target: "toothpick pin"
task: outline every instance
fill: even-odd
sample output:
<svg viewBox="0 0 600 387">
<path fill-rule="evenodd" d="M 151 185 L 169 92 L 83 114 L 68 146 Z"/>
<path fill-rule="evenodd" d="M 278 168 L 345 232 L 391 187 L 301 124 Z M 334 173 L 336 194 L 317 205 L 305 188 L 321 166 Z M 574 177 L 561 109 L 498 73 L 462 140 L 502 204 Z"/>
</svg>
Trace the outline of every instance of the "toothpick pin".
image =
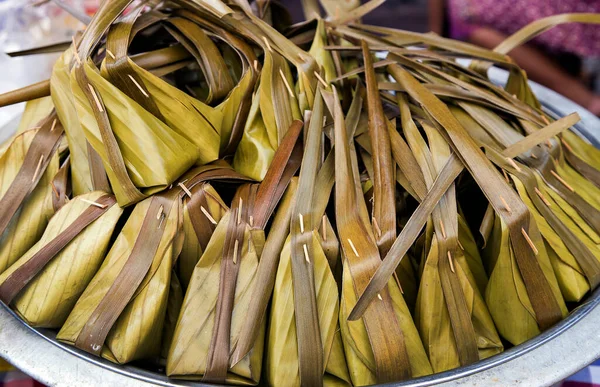
<svg viewBox="0 0 600 387">
<path fill-rule="evenodd" d="M 326 241 L 327 239 L 327 226 L 326 217 L 327 216 L 323 215 L 322 220 L 322 232 L 323 240 Z"/>
<path fill-rule="evenodd" d="M 535 191 L 539 198 L 543 201 L 546 206 L 551 207 L 551 203 L 545 197 L 537 187 L 535 187 Z"/>
<path fill-rule="evenodd" d="M 499 197 L 503 204 L 507 212 L 510 214 L 512 213 L 512 209 L 511 208 L 506 201 L 502 196 L 499 196 Z"/>
<path fill-rule="evenodd" d="M 258 65 L 258 61 L 256 60 L 253 61 L 253 66 L 256 71 L 258 72 L 259 70 Z"/>
<path fill-rule="evenodd" d="M 534 253 L 534 255 L 538 255 L 538 250 L 532 241 L 527 233 L 523 227 L 521 230 L 522 234 L 533 251 Z"/>
<path fill-rule="evenodd" d="M 328 87 L 328 85 L 327 83 L 321 76 L 317 71 L 314 71 L 314 74 L 315 76 L 322 85 L 326 88 Z"/>
<path fill-rule="evenodd" d="M 163 205 L 161 205 L 157 213 L 157 216 L 156 218 L 158 221 L 163 214 L 163 212 L 164 208 Z"/>
<path fill-rule="evenodd" d="M 239 246 L 239 241 L 236 239 L 234 243 L 233 261 L 234 264 L 238 263 L 237 262 L 237 258 Z"/>
<path fill-rule="evenodd" d="M 273 51 L 268 40 L 264 35 L 263 38 L 263 39 L 267 47 L 268 51 L 273 52 Z"/>
<path fill-rule="evenodd" d="M 378 293 L 377 296 L 379 300 L 383 300 L 383 299 L 380 293 Z"/>
<path fill-rule="evenodd" d="M 379 238 L 382 234 L 382 233 L 377 221 L 375 217 L 372 218 L 373 226 Z"/>
<path fill-rule="evenodd" d="M 305 257 L 306 262 L 310 264 L 310 260 L 308 251 L 307 246 L 306 244 L 303 244 L 303 249 Z"/>
<path fill-rule="evenodd" d="M 283 69 L 279 69 L 279 73 L 282 79 L 289 94 L 291 98 L 295 98 L 295 96 L 284 74 L 282 70 Z"/>
<path fill-rule="evenodd" d="M 547 144 L 548 148 L 552 148 L 552 146 L 553 146 L 551 141 L 548 139 L 546 141 L 546 146 Z"/>
<path fill-rule="evenodd" d="M 128 76 L 130 79 L 141 92 L 145 97 L 149 98 L 149 96 L 148 94 L 142 87 L 135 79 L 131 74 L 128 74 Z"/>
<path fill-rule="evenodd" d="M 503 168 L 502 170 L 503 174 L 507 183 L 510 184 L 510 181 L 507 173 Z"/>
<path fill-rule="evenodd" d="M 452 272 L 455 273 L 454 265 L 453 263 L 453 259 L 451 254 L 449 250 L 447 253 L 447 254 L 450 266 Z"/>
<path fill-rule="evenodd" d="M 106 53 L 114 60 L 116 60 L 116 57 L 110 50 L 106 49 Z"/>
<path fill-rule="evenodd" d="M 521 170 L 520 168 L 512 158 L 508 158 L 507 156 L 506 160 L 510 163 L 513 168 L 514 168 L 519 172 L 521 172 Z"/>
<path fill-rule="evenodd" d="M 463 251 L 465 250 L 460 241 L 460 240 L 457 239 L 457 243 L 460 249 Z"/>
<path fill-rule="evenodd" d="M 100 102 L 98 95 L 97 95 L 95 90 L 92 86 L 92 85 L 88 83 L 88 86 L 91 93 L 92 94 L 98 109 L 100 112 L 104 112 L 104 109 L 101 103 Z"/>
<path fill-rule="evenodd" d="M 445 240 L 447 238 L 446 235 L 445 228 L 443 223 L 440 219 L 440 225 L 442 236 Z"/>
<path fill-rule="evenodd" d="M 89 204 L 96 207 L 103 209 L 107 207 L 107 205 L 101 204 L 94 201 L 89 200 L 85 199 L 80 199 L 81 201 Z"/>
<path fill-rule="evenodd" d="M 249 217 L 249 223 L 252 228 L 253 226 L 253 217 L 251 214 Z"/>
<path fill-rule="evenodd" d="M 573 150 L 571 146 L 562 138 L 561 137 L 561 142 L 567 150 L 569 150 L 572 154 L 573 152 Z"/>
<path fill-rule="evenodd" d="M 217 223 L 216 221 L 211 215 L 208 211 L 207 209 L 202 206 L 200 208 L 203 213 L 212 224 L 216 225 Z"/>
<path fill-rule="evenodd" d="M 300 230 L 303 235 L 304 232 L 304 221 L 303 216 L 300 212 L 299 217 Z"/>
<path fill-rule="evenodd" d="M 44 155 L 41 155 L 37 165 L 36 169 L 32 178 L 32 182 L 36 182 L 35 181 L 41 168 L 43 160 L 44 160 Z"/>
<path fill-rule="evenodd" d="M 159 226 L 158 224 L 158 229 L 160 229 L 165 219 L 165 214 L 163 214 L 165 213 L 161 214 L 160 219 Z"/>
<path fill-rule="evenodd" d="M 357 250 L 356 249 L 351 239 L 349 237 L 347 240 L 354 253 L 357 256 L 355 257 L 360 257 Z"/>
<path fill-rule="evenodd" d="M 181 182 L 177 184 L 191 199 L 192 195 L 190 191 L 183 183 L 184 182 Z"/>
<path fill-rule="evenodd" d="M 58 199 L 60 197 L 60 195 L 53 182 L 50 183 L 50 184 L 54 194 L 55 194 Z"/>
<path fill-rule="evenodd" d="M 558 180 L 567 188 L 571 191 L 574 192 L 575 192 L 574 188 L 572 187 L 561 177 L 553 170 L 550 170 L 551 174 Z"/>
<path fill-rule="evenodd" d="M 542 121 L 546 124 L 544 125 L 549 125 L 550 123 L 546 116 L 544 115 L 540 116 L 542 117 Z"/>
<path fill-rule="evenodd" d="M 55 128 L 57 121 L 57 119 L 55 118 L 52 123 L 50 131 L 52 132 Z"/>
<path fill-rule="evenodd" d="M 241 222 L 242 214 L 243 205 L 243 201 L 241 197 L 239 199 L 239 203 L 237 215 L 237 222 L 238 226 Z"/>
<path fill-rule="evenodd" d="M 534 159 L 538 159 L 538 158 L 532 151 L 531 153 L 531 157 Z"/>
</svg>

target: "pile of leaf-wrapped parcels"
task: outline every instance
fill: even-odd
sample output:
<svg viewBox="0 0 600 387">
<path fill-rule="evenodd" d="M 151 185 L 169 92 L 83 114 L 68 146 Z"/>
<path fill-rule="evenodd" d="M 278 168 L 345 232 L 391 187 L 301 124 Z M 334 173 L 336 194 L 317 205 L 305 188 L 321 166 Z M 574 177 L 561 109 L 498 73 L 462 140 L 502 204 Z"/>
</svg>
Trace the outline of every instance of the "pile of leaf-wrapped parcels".
<svg viewBox="0 0 600 387">
<path fill-rule="evenodd" d="M 378 3 L 339 2 L 348 9 L 331 9 L 333 2 L 322 2 L 330 16 L 321 20 L 313 2 L 304 2 L 309 21 L 291 26 L 285 9 L 276 2 L 224 4 L 217 0 L 179 0 L 130 6 L 130 0 L 107 0 L 74 41 L 12 55 L 64 50 L 49 80 L 0 96 L 3 105 L 29 99 L 18 133 L 2 148 L 0 159 L 0 298 L 31 326 L 57 329 L 56 339 L 119 364 L 137 361 L 164 366 L 169 377 L 232 384 L 308 385 L 364 385 L 407 379 L 470 364 L 528 340 L 561 320 L 600 280 L 600 152 L 569 130 L 579 119 L 576 114 L 556 120 L 546 115 L 528 86 L 526 74 L 504 53 L 554 24 L 565 21 L 598 21 L 594 15 L 565 16 L 535 23 L 491 51 L 436 36 L 359 24 L 357 20 Z M 492 63 L 511 74 L 505 89 L 492 85 L 484 74 Z M 469 68 L 457 64 L 458 57 L 474 60 Z"/>
</svg>

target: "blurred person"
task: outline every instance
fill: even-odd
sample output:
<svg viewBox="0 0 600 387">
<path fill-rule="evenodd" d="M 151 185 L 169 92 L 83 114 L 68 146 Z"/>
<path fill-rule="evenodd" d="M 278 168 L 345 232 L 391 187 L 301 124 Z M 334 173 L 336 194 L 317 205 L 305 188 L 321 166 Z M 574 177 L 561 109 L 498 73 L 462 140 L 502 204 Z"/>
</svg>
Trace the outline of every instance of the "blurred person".
<svg viewBox="0 0 600 387">
<path fill-rule="evenodd" d="M 492 50 L 506 38 L 531 22 L 552 15 L 564 13 L 600 13 L 600 0 L 429 0 L 429 29 L 438 34 L 472 43 Z M 543 33 L 528 43 L 514 49 L 509 54 L 519 66 L 527 71 L 529 78 L 554 90 L 589 110 L 600 117 L 600 96 L 590 89 L 581 77 L 581 62 L 582 58 L 600 57 L 600 25 L 570 23 L 557 26 Z"/>
</svg>

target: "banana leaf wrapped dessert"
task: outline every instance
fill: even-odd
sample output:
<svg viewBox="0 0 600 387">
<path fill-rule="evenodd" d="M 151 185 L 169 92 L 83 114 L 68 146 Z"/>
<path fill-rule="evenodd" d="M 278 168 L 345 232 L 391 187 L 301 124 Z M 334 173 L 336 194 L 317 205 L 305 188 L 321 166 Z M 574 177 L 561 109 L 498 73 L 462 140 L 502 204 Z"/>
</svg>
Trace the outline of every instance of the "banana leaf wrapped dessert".
<svg viewBox="0 0 600 387">
<path fill-rule="evenodd" d="M 295 145 L 302 128 L 301 122 L 296 121 L 288 131 L 275 157 L 279 162 L 272 165 L 261 185 L 246 184 L 241 186 L 232 200 L 232 206 L 221 219 L 194 269 L 188 286 L 167 359 L 166 374 L 172 377 L 247 385 L 257 384 L 260 379 L 264 338 L 264 323 L 257 322 L 257 330 L 247 351 L 230 363 L 231 348 L 236 348 L 243 325 L 247 322 L 245 317 L 257 283 L 258 262 L 266 246 L 264 227 L 297 168 L 297 163 L 287 161 L 296 156 Z"/>
<path fill-rule="evenodd" d="M 567 305 L 581 301 L 600 283 L 600 152 L 570 130 L 580 118 L 574 114 L 555 120 L 544 112 L 528 84 L 527 75 L 505 53 L 558 22 L 597 22 L 595 15 L 567 15 L 534 23 L 491 51 L 442 37 L 362 24 L 361 19 L 382 1 L 302 1 L 307 21 L 293 24 L 281 3 L 210 0 L 161 2 L 106 0 L 74 40 L 10 55 L 65 51 L 54 66 L 51 79 L 0 96 L 0 105 L 29 100 L 17 134 L 0 151 L 0 298 L 30 325 L 58 329 L 57 339 L 115 363 L 157 366 L 170 377 L 222 384 L 251 385 L 364 385 L 399 381 L 471 364 L 538 335 L 568 315 Z M 486 71 L 493 64 L 507 70 L 509 77 L 504 89 L 490 83 Z M 468 68 L 455 58 L 470 58 Z"/>
<path fill-rule="evenodd" d="M 54 192 L 51 183 L 59 169 L 59 160 L 58 147 L 63 128 L 58 121 L 54 113 L 44 118 L 41 123 L 41 127 L 27 130 L 15 137 L 0 155 L 0 175 L 2 183 L 0 187 L 0 205 L 4 209 L 0 225 L 0 273 L 2 273 L 36 243 L 43 233 L 49 219 L 55 212 L 53 201 Z"/>
<path fill-rule="evenodd" d="M 184 243 L 177 262 L 178 272 L 178 277 L 184 290 L 186 289 L 191 278 L 194 268 L 206 247 L 217 225 L 220 220 L 228 210 L 228 208 L 219 195 L 209 183 L 206 183 L 197 185 L 190 190 L 192 197 L 186 197 L 184 200 L 183 213 L 183 223 Z"/>
<path fill-rule="evenodd" d="M 73 308 L 77 300 L 100 266 L 105 256 L 111 237 L 123 210 L 116 204 L 113 197 L 100 192 L 92 192 L 74 198 L 59 210 L 50 220 L 40 240 L 0 276 L 0 293 L 3 301 L 11 304 L 16 312 L 31 326 L 49 328 L 60 328 Z M 67 245 L 58 252 L 49 252 L 58 238 L 64 239 L 72 228 L 80 228 L 79 233 L 73 234 Z M 92 211 L 98 212 L 98 216 L 89 225 L 87 218 Z M 18 282 L 17 278 L 27 278 L 26 282 Z M 31 267 L 36 267 L 35 271 L 27 273 Z M 45 262 L 39 261 L 43 254 Z"/>
<path fill-rule="evenodd" d="M 181 225 L 181 206 L 179 196 L 180 190 L 173 190 L 166 194 L 149 198 L 137 204 L 109 251 L 102 265 L 78 300 L 58 334 L 56 339 L 76 346 L 84 351 L 104 357 L 114 362 L 123 364 L 138 359 L 159 356 L 162 332 L 169 292 L 171 269 L 181 247 L 180 235 Z"/>
</svg>

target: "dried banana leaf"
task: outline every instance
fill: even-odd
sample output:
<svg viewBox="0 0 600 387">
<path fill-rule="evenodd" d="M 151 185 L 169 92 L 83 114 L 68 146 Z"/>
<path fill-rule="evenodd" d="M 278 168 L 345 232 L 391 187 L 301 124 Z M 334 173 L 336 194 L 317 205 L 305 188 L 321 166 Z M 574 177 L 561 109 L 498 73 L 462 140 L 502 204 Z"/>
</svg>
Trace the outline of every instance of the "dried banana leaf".
<svg viewBox="0 0 600 387">
<path fill-rule="evenodd" d="M 301 386 L 301 382 L 299 370 L 298 349 L 296 330 L 296 314 L 293 309 L 294 303 L 294 294 L 292 276 L 291 251 L 291 238 L 288 237 L 281 253 L 273 295 L 267 341 L 266 377 L 269 385 L 276 386 L 282 385 Z M 339 303 L 337 285 L 331 271 L 327 260 L 318 242 L 318 235 L 315 231 L 310 232 L 312 240 L 312 250 L 307 252 L 314 270 L 316 296 L 320 334 L 322 339 L 323 365 L 324 374 L 322 383 L 326 386 L 337 385 L 341 386 L 351 384 L 346 363 L 338 322 Z"/>
<path fill-rule="evenodd" d="M 237 171 L 258 181 L 262 180 L 270 164 L 275 151 L 293 121 L 302 118 L 298 104 L 298 97 L 292 88 L 293 82 L 288 64 L 284 57 L 273 50 L 266 37 L 260 43 L 263 47 L 265 58 L 261 72 L 259 85 L 254 95 L 245 129 L 235 154 L 233 164 Z"/>
<path fill-rule="evenodd" d="M 71 89 L 73 94 L 78 116 L 87 140 L 101 158 L 118 201 L 121 206 L 132 204 L 151 194 L 166 188 L 193 165 L 201 157 L 198 148 L 191 142 L 144 109 L 104 78 L 91 62 L 87 62 L 71 71 Z M 218 150 L 218 135 L 215 144 Z"/>
<path fill-rule="evenodd" d="M 340 306 L 340 326 L 351 379 L 354 385 L 364 385 L 401 379 L 432 373 L 431 368 L 412 318 L 396 283 L 391 279 L 379 294 L 382 298 L 371 304 L 361 319 L 356 321 L 349 321 L 348 316 L 370 279 L 375 272 L 381 258 L 373 235 L 365 221 L 366 208 L 362 196 L 358 195 L 354 187 L 354 174 L 356 159 L 352 162 L 344 120 L 336 93 L 335 92 L 334 115 L 335 122 L 336 192 L 336 213 L 337 227 L 342 246 L 343 267 L 342 288 L 342 296 Z"/>
<path fill-rule="evenodd" d="M 470 268 L 469 261 L 473 261 L 476 257 L 467 257 L 466 251 L 460 249 L 457 205 L 455 187 L 451 186 L 447 193 L 441 199 L 433 213 L 432 220 L 435 233 L 432 238 L 423 269 L 416 308 L 416 318 L 434 373 L 465 365 L 500 352 L 504 349 Z M 434 179 L 441 171 L 450 156 L 450 149 L 441 134 L 423 120 L 421 124 L 428 138 L 428 146 L 414 125 L 405 127 L 406 136 L 421 167 L 425 181 L 429 188 L 433 185 Z"/>
<path fill-rule="evenodd" d="M 523 200 L 529 207 L 539 227 L 545 242 L 546 248 L 562 293 L 566 301 L 578 301 L 590 290 L 590 286 L 577 260 L 569 250 L 559 235 L 548 222 L 540 212 L 535 209 L 535 205 L 530 198 L 523 183 L 515 177 L 513 177 L 514 184 Z M 563 224 L 570 226 L 569 230 L 574 233 L 580 241 L 589 240 L 585 245 L 594 256 L 600 258 L 600 251 L 597 245 L 590 241 L 588 237 L 579 230 L 577 226 L 573 224 L 571 219 L 561 210 L 557 203 L 553 201 L 549 195 L 545 195 L 546 189 L 538 177 L 536 177 L 538 190 L 546 202 L 550 203 L 551 211 L 561 220 Z"/>
<path fill-rule="evenodd" d="M 184 242 L 182 250 L 178 259 L 178 272 L 183 290 L 187 289 L 189 283 L 195 266 L 202 255 L 216 227 L 216 225 L 228 210 L 228 208 L 214 189 L 210 184 L 205 183 L 194 186 L 190 191 L 193 197 L 185 199 L 183 209 L 183 226 Z"/>
<path fill-rule="evenodd" d="M 176 272 L 172 270 L 165 320 L 162 335 L 161 353 L 160 357 L 166 361 L 171 344 L 172 344 L 177 322 L 183 303 L 184 291 Z"/>
<path fill-rule="evenodd" d="M 427 260 L 422 274 L 415 318 L 425 347 L 428 351 L 429 358 L 434 372 L 440 372 L 461 366 L 456 349 L 457 345 L 453 333 L 453 328 L 448 313 L 444 298 L 438 265 L 438 245 L 436 236 L 434 236 Z M 503 347 L 484 300 L 470 271 L 466 256 L 459 251 L 453 257 L 455 273 L 459 280 L 468 308 L 477 338 L 478 355 L 481 360 L 501 352 Z"/>
<path fill-rule="evenodd" d="M 81 296 L 58 334 L 57 339 L 117 363 L 122 364 L 138 359 L 157 357 L 160 353 L 162 334 L 170 286 L 172 265 L 179 252 L 180 244 L 176 240 L 182 226 L 182 219 L 178 192 L 171 192 L 164 196 L 154 196 L 138 203 L 112 246 L 99 270 Z"/>
<path fill-rule="evenodd" d="M 162 121 L 176 133 L 183 137 L 194 145 L 199 155 L 196 164 L 202 165 L 218 159 L 221 123 L 224 118 L 220 112 L 192 97 L 144 69 L 128 58 L 128 62 L 135 74 L 139 77 L 149 96 L 156 105 L 162 117 Z M 103 72 L 105 79 L 108 75 Z"/>
<path fill-rule="evenodd" d="M 513 251 L 510 247 L 508 229 L 500 217 L 496 216 L 493 229 L 488 241 L 487 246 L 483 251 L 484 258 L 495 262 L 490 275 L 485 297 L 490 313 L 501 336 L 514 345 L 518 345 L 540 333 L 540 329 L 536 321 L 536 317 L 516 262 Z M 530 238 L 538 250 L 538 262 L 557 300 L 562 301 L 562 296 L 542 240 L 538 233 L 533 233 L 530 228 Z M 564 301 L 559 303 L 563 318 L 568 313 Z"/>
<path fill-rule="evenodd" d="M 13 309 L 32 327 L 58 328 L 62 326 L 73 307 L 100 266 L 108 248 L 111 235 L 123 211 L 113 200 L 108 210 L 82 231 L 48 262 L 41 270 L 18 294 L 12 301 Z M 34 264 L 35 255 L 62 236 L 65 231 L 77 222 L 81 222 L 80 217 L 84 212 L 105 194 L 97 191 L 76 197 L 67 204 L 51 218 L 40 240 L 0 276 L 0 289 L 16 274 Z"/>
<path fill-rule="evenodd" d="M 54 108 L 53 101 L 49 96 L 40 98 L 28 101 L 25 106 L 25 109 L 21 117 L 21 120 L 17 129 L 17 133 L 21 133 L 28 129 L 31 129 L 35 127 L 46 117 L 51 113 Z"/>
<path fill-rule="evenodd" d="M 167 375 L 171 377 L 200 380 L 207 371 L 212 337 L 215 327 L 216 305 L 218 300 L 221 269 L 224 260 L 223 254 L 227 231 L 231 224 L 237 224 L 237 211 L 229 210 L 221 219 L 195 269 L 186 293 L 167 361 Z M 256 284 L 254 280 L 258 264 L 258 257 L 254 241 L 248 224 L 244 223 L 243 242 L 238 245 L 236 260 L 239 270 L 233 302 L 230 345 L 234 348 L 242 326 L 246 324 L 245 315 L 253 289 Z M 245 358 L 229 369 L 226 378 L 227 383 L 246 385 L 255 385 L 260 380 L 264 334 L 264 327 L 258 336 L 255 344 Z"/>
<path fill-rule="evenodd" d="M 73 95 L 71 90 L 70 73 L 70 64 L 73 60 L 73 47 L 64 52 L 56 62 L 53 68 L 50 83 L 52 101 L 54 105 L 60 121 L 64 127 L 69 147 L 70 156 L 72 161 L 71 176 L 74 196 L 80 195 L 94 190 L 95 185 L 90 167 L 90 160 L 98 156 L 89 154 L 93 149 L 88 144 L 79 119 Z M 105 173 L 102 168 L 103 176 L 96 176 L 97 179 L 102 178 L 107 184 Z M 95 187 L 101 189 L 107 187 Z"/>
<path fill-rule="evenodd" d="M 54 194 L 51 187 L 51 182 L 59 168 L 59 155 L 55 152 L 50 160 L 47 168 L 43 173 L 37 184 L 9 222 L 0 237 L 0 273 L 2 273 L 31 248 L 41 237 L 50 218 L 54 213 L 52 202 Z M 23 165 L 27 154 L 33 143 L 36 136 L 41 129 L 33 129 L 16 136 L 0 156 L 0 197 L 5 197 Z M 37 168 L 39 156 L 35 154 L 35 163 Z"/>
</svg>

